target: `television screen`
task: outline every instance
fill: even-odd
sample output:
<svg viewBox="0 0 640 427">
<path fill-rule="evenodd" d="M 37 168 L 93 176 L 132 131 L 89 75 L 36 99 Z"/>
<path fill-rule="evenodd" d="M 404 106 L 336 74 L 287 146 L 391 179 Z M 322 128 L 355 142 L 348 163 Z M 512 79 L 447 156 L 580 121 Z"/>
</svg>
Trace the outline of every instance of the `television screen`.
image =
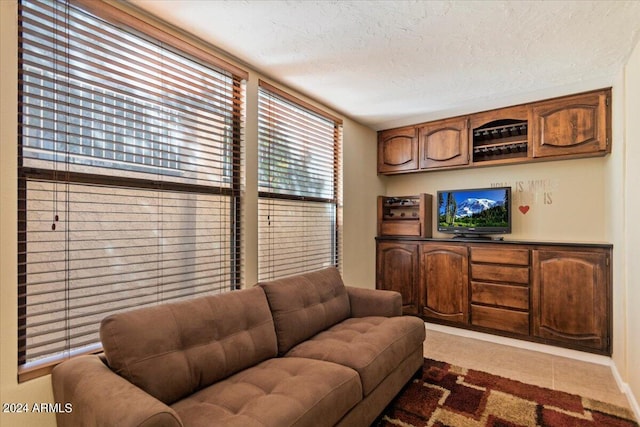
<svg viewBox="0 0 640 427">
<path fill-rule="evenodd" d="M 500 233 L 511 233 L 511 187 L 497 187 L 495 188 L 463 189 L 437 192 L 438 208 L 438 231 L 457 234 L 470 235 Z"/>
</svg>

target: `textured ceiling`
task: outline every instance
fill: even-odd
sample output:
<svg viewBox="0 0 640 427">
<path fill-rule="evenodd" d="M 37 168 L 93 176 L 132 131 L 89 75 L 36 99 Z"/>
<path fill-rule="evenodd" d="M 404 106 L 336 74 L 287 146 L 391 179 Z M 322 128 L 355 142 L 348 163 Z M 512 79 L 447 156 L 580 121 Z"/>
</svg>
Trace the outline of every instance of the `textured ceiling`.
<svg viewBox="0 0 640 427">
<path fill-rule="evenodd" d="M 545 93 L 558 95 L 608 86 L 616 81 L 628 56 L 640 37 L 640 1 L 310 1 L 129 0 L 132 4 L 214 45 L 254 69 L 374 129 L 380 129 L 535 100 Z"/>
</svg>

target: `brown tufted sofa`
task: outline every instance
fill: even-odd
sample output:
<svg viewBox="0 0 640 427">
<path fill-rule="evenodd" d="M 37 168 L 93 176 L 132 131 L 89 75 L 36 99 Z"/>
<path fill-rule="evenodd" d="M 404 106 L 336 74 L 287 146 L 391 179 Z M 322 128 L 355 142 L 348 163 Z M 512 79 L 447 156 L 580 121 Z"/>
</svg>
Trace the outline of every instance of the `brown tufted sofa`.
<svg viewBox="0 0 640 427">
<path fill-rule="evenodd" d="M 401 296 L 395 292 L 346 287 L 335 267 L 320 271 L 260 284 L 249 289 L 135 310 L 110 316 L 102 321 L 101 332 L 104 354 L 73 358 L 57 366 L 51 373 L 55 402 L 72 403 L 72 412 L 57 414 L 58 426 L 261 426 L 369 426 L 423 363 L 424 322 L 415 317 L 401 316 Z"/>
</svg>

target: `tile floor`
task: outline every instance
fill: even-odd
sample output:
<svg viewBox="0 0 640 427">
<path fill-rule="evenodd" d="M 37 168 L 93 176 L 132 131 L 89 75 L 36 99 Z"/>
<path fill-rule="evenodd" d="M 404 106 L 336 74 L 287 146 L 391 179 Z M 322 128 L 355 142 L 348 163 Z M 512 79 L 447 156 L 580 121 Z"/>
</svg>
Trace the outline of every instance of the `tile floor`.
<svg viewBox="0 0 640 427">
<path fill-rule="evenodd" d="M 430 329 L 431 325 L 426 323 L 425 357 L 446 362 L 460 366 L 474 369 L 552 389 L 560 390 L 628 408 L 629 404 L 625 394 L 620 391 L 609 366 L 516 347 Z"/>
</svg>

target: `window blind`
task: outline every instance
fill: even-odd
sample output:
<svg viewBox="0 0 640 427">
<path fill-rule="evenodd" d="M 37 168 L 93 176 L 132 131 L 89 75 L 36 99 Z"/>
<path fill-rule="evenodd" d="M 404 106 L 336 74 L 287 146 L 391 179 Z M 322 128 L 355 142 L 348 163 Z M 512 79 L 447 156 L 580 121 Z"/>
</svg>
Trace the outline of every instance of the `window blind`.
<svg viewBox="0 0 640 427">
<path fill-rule="evenodd" d="M 315 270 L 331 265 L 339 266 L 340 230 L 340 165 L 341 121 L 330 116 L 264 82 L 260 82 L 258 122 L 259 140 L 258 146 L 259 172 L 258 280 L 267 280 Z"/>
<path fill-rule="evenodd" d="M 125 13 L 104 4 L 90 12 L 75 3 L 24 0 L 19 7 L 19 64 L 18 325 L 18 362 L 26 377 L 31 368 L 100 347 L 98 333 L 100 320 L 113 312 L 237 288 L 241 281 L 241 185 L 244 77 L 177 49 L 165 39 L 161 41 L 121 23 L 132 19 L 107 20 L 102 17 L 122 17 Z"/>
</svg>

